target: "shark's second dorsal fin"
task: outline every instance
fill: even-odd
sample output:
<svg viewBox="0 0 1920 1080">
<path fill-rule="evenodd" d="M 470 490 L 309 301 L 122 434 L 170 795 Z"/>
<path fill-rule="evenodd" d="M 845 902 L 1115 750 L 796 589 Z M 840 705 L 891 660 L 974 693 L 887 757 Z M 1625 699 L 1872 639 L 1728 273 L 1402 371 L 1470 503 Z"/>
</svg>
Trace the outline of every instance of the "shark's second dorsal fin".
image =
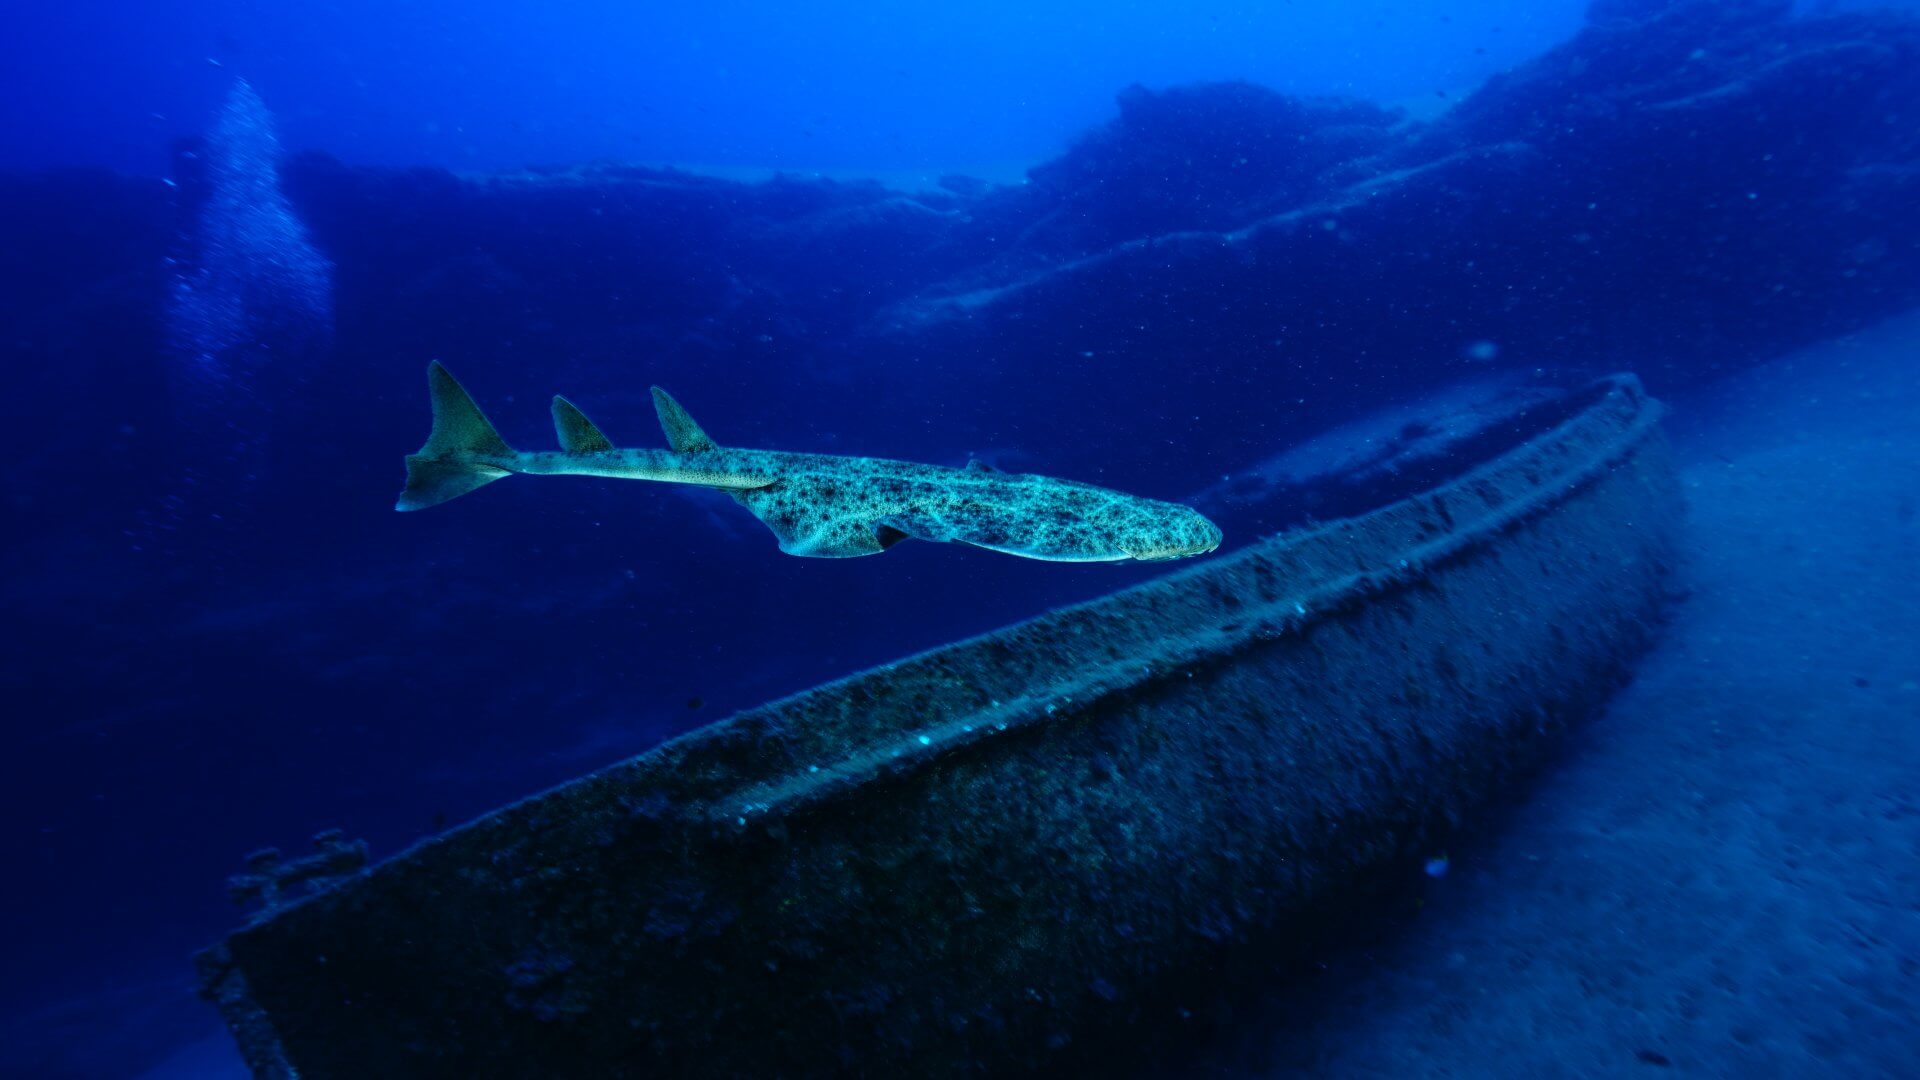
<svg viewBox="0 0 1920 1080">
<path fill-rule="evenodd" d="M 718 447 L 672 396 L 658 386 L 653 386 L 652 393 L 659 419 L 671 450 L 680 453 L 696 453 L 714 450 Z"/>
<path fill-rule="evenodd" d="M 557 396 L 553 399 L 551 409 L 558 439 L 563 449 L 570 453 L 592 453 L 612 451 L 615 447 L 612 443 L 583 412 L 563 397 Z"/>
</svg>

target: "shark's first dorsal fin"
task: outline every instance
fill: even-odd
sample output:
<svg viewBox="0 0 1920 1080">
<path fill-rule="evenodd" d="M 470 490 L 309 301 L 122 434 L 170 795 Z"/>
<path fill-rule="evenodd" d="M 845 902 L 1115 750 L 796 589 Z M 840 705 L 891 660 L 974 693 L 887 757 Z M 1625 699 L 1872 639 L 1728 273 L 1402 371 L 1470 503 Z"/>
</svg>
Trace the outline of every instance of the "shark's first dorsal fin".
<svg viewBox="0 0 1920 1080">
<path fill-rule="evenodd" d="M 595 453 L 615 450 L 614 445 L 583 412 L 562 396 L 554 396 L 551 409 L 558 439 L 563 449 L 570 453 Z"/>
<path fill-rule="evenodd" d="M 990 473 L 996 473 L 1001 471 L 988 463 L 978 458 L 970 458 L 965 467 L 966 471 Z"/>
<path fill-rule="evenodd" d="M 658 386 L 653 386 L 652 393 L 658 416 L 670 447 L 674 452 L 691 454 L 715 450 L 717 446 L 672 396 Z"/>
</svg>

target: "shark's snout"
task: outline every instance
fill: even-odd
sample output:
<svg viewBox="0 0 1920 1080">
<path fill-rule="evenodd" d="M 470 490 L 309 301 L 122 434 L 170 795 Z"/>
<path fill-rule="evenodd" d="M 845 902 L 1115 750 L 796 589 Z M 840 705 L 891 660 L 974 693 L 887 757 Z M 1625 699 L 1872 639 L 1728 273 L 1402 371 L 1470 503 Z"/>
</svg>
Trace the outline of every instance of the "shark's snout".
<svg viewBox="0 0 1920 1080">
<path fill-rule="evenodd" d="M 1209 520 L 1196 512 L 1182 508 L 1182 512 L 1156 541 L 1130 553 L 1132 558 L 1141 561 L 1162 561 L 1190 557 L 1210 553 L 1218 548 L 1224 538 L 1221 530 Z"/>
</svg>

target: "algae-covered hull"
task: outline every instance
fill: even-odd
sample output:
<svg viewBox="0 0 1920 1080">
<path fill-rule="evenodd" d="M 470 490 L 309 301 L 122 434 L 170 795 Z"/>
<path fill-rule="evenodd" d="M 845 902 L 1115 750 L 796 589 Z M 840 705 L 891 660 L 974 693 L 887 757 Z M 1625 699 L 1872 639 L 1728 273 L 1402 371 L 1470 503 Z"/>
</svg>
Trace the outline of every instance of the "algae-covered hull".
<svg viewBox="0 0 1920 1080">
<path fill-rule="evenodd" d="M 1653 403 L 1625 376 L 1602 383 L 1559 425 L 1452 482 L 1360 517 L 1289 534 L 1114 595 L 870 671 L 747 712 L 490 815 L 240 929 L 201 957 L 203 980 L 258 1075 L 311 1077 L 932 1074 L 1045 1065 L 1087 1032 L 1125 1022 L 1155 990 L 1239 940 L 1282 940 L 1378 869 L 1405 857 L 1542 750 L 1552 731 L 1602 699 L 1646 640 L 1663 595 L 1677 502 Z"/>
</svg>

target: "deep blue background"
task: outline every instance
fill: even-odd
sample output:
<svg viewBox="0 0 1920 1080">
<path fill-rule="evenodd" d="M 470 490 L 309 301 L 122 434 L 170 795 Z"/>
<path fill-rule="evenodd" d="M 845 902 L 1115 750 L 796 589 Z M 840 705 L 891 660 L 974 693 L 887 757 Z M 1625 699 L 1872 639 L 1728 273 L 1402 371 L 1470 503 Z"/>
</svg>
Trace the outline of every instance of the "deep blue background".
<svg viewBox="0 0 1920 1080">
<path fill-rule="evenodd" d="M 1609 31 L 1576 37 L 1584 4 L 1060 5 L 1035 22 L 1023 9 L 867 6 L 709 5 L 678 13 L 355 3 L 307 6 L 79 4 L 16 14 L 0 70 L 0 345 L 11 383 L 0 409 L 15 457 L 6 488 L 4 849 L 8 979 L 0 993 L 18 1058 L 45 1074 L 91 1075 L 118 1038 L 129 1070 L 210 1011 L 186 998 L 188 955 L 231 922 L 221 883 L 248 849 L 340 825 L 385 856 L 425 834 L 773 695 L 1141 579 L 1151 568 L 1048 566 L 950 546 L 906 544 L 876 559 L 794 560 L 724 496 L 634 484 L 516 479 L 423 515 L 392 514 L 402 457 L 425 437 L 425 360 L 446 360 L 517 446 L 548 448 L 547 395 L 567 393 L 621 443 L 658 444 L 645 387 L 666 384 L 721 443 L 1007 465 L 1181 499 L 1358 413 L 1489 372 L 1563 383 L 1630 366 L 1662 393 L 1920 302 L 1917 24 L 1880 15 L 1792 25 L 1769 3 L 1681 4 L 1665 23 L 1635 21 L 1658 3 L 1607 3 Z M 236 73 L 251 79 L 281 122 L 288 194 L 337 272 L 337 334 L 330 348 L 255 354 L 221 392 L 193 391 L 164 345 L 169 267 L 194 219 L 174 140 L 206 129 Z M 1016 182 L 999 189 L 959 183 L 906 200 L 878 187 L 787 180 L 754 186 L 619 170 L 464 183 L 447 172 L 595 159 L 888 174 L 919 188 L 953 170 Z M 1226 509 L 1230 546 L 1281 521 Z M 1258 87 L 1386 103 L 1306 106 Z M 1515 64 L 1460 110 L 1421 123 Z"/>
<path fill-rule="evenodd" d="M 1113 91 L 1132 82 L 1161 86 L 1207 79 L 1246 78 L 1293 93 L 1344 93 L 1392 102 L 1455 94 L 1563 38 L 1579 25 L 1580 0 L 1488 0 L 1452 5 L 1310 0 L 1278 5 L 1234 0 L 1197 4 L 1068 2 L 906 5 L 842 0 L 797 5 L 770 0 L 700 4 L 382 2 L 346 0 L 312 4 L 87 1 L 24 6 L 8 19 L 10 63 L 0 68 L 0 99 L 10 113 L 0 167 L 97 164 L 149 173 L 164 172 L 169 139 L 202 130 L 234 74 L 251 79 L 281 116 L 289 146 L 324 148 L 350 162 L 488 169 L 599 159 L 736 167 L 895 172 L 968 171 L 1013 177 L 1110 112 Z"/>
</svg>

